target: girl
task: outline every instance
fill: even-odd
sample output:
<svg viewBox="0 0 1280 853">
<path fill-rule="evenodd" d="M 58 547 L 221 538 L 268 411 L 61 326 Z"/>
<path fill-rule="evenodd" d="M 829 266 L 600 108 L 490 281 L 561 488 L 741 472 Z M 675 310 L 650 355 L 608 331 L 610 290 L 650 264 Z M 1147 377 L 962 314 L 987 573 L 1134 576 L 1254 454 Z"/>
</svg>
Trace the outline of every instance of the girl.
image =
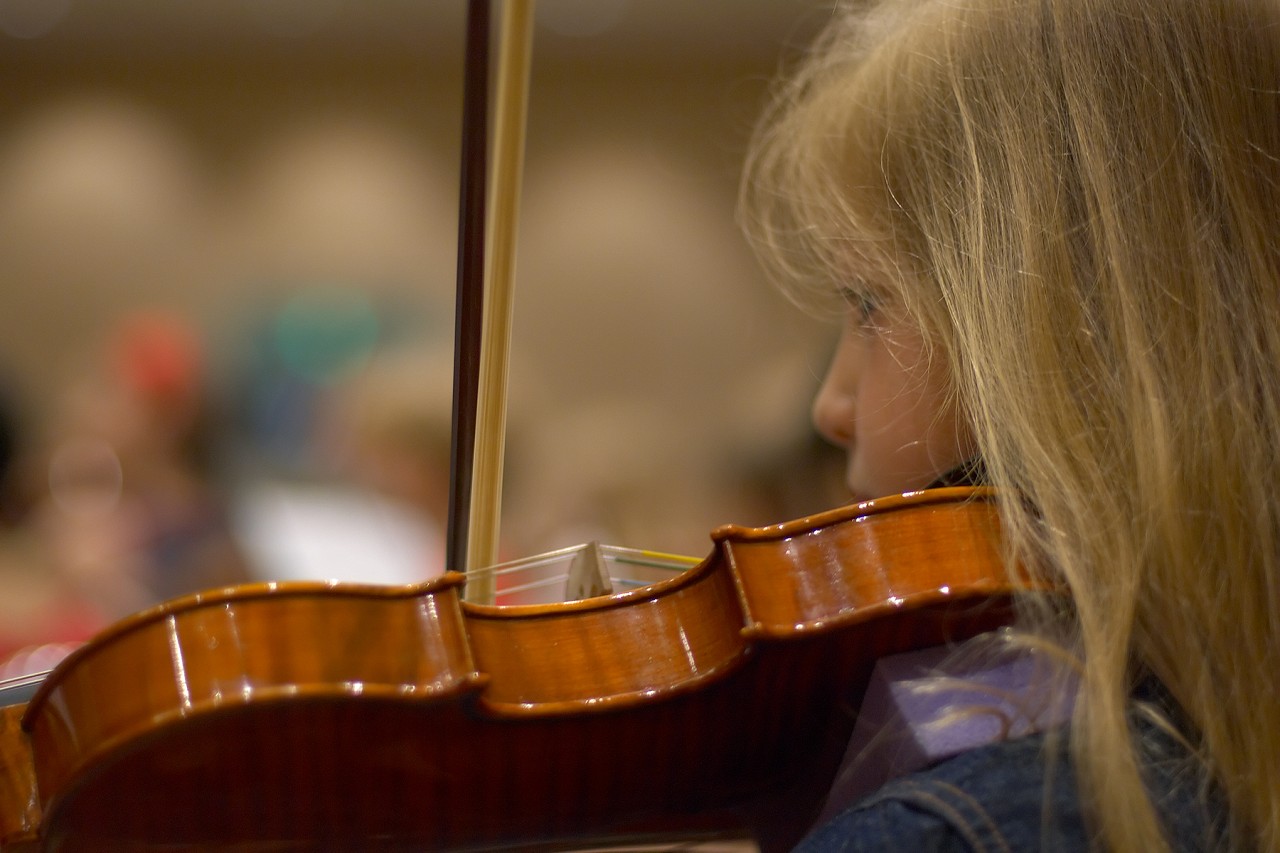
<svg viewBox="0 0 1280 853">
<path fill-rule="evenodd" d="M 1078 661 L 1079 687 L 1069 733 L 983 748 L 997 773 L 964 772 L 969 753 L 895 784 L 810 837 L 814 847 L 911 849 L 990 844 L 1016 849 L 1104 847 L 1122 851 L 1221 848 L 1280 850 L 1280 342 L 1280 248 L 1273 236 L 1280 199 L 1280 6 L 1270 0 L 884 0 L 842 12 L 780 95 L 757 136 L 744 183 L 744 223 L 768 265 L 804 303 L 842 304 L 850 320 L 814 412 L 823 433 L 849 449 L 849 485 L 860 497 L 923 486 L 965 462 L 999 489 L 1009 562 L 1067 588 L 1069 605 L 1023 601 L 1018 636 Z M 902 793 L 942 785 L 956 796 L 935 808 Z"/>
</svg>

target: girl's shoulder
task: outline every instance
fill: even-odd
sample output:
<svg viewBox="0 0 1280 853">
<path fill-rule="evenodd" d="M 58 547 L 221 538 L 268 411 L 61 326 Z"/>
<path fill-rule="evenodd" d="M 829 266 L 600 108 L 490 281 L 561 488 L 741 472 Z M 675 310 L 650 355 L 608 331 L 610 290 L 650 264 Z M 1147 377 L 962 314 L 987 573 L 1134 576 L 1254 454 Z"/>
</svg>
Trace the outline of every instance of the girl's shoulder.
<svg viewBox="0 0 1280 853">
<path fill-rule="evenodd" d="M 817 829 L 797 849 L 806 853 L 828 851 L 916 850 L 923 851 L 1013 851 L 1050 849 L 1067 851 L 1090 850 L 1073 774 L 1062 736 L 1050 733 L 999 742 L 966 751 L 926 769 L 896 779 Z"/>
<path fill-rule="evenodd" d="M 892 781 L 813 831 L 796 849 L 805 853 L 905 850 L 932 851 L 1089 851 L 1098 846 L 1085 818 L 1065 729 L 1056 729 L 974 748 Z M 1226 817 L 1219 797 L 1203 793 L 1202 776 L 1184 741 L 1142 715 L 1134 715 L 1134 734 L 1148 787 L 1166 829 L 1166 837 L 1174 851 L 1214 850 Z"/>
</svg>

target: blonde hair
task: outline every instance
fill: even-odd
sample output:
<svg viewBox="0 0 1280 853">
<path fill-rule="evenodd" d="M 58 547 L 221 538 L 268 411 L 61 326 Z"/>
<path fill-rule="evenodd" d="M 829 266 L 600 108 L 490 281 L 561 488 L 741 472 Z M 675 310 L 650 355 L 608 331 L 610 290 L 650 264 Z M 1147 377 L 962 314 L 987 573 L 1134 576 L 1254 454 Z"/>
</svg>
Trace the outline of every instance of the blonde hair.
<svg viewBox="0 0 1280 853">
<path fill-rule="evenodd" d="M 758 132 L 743 183 L 742 220 L 766 264 L 802 302 L 818 302 L 849 286 L 898 299 L 929 334 L 932 354 L 950 364 L 957 402 L 973 427 L 991 482 L 1000 488 L 1010 558 L 1069 587 L 1072 608 L 1025 601 L 1023 626 L 1083 659 L 1083 676 L 1070 738 L 1083 798 L 1100 836 L 1115 850 L 1167 848 L 1143 784 L 1130 728 L 1133 684 L 1146 672 L 1158 677 L 1189 718 L 1203 785 L 1218 785 L 1229 806 L 1228 843 L 1234 848 L 1280 849 L 1280 318 L 1280 248 L 1274 229 L 1280 205 L 1280 7 L 1266 0 L 898 0 L 848 12 L 831 24 L 802 68 L 788 79 Z"/>
</svg>

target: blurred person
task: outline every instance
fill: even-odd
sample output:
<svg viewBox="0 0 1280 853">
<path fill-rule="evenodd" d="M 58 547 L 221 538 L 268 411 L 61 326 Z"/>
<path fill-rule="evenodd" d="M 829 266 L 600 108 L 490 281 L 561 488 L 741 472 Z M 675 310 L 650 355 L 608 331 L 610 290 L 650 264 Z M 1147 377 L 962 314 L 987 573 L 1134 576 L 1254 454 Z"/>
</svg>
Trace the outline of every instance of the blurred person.
<svg viewBox="0 0 1280 853">
<path fill-rule="evenodd" d="M 377 354 L 365 367 L 338 388 L 327 410 L 327 423 L 321 440 L 333 452 L 336 470 L 351 481 L 414 512 L 438 539 L 448 516 L 452 415 L 452 353 L 408 351 Z"/>
<path fill-rule="evenodd" d="M 33 520 L 46 543 L 54 570 L 84 592 L 108 618 L 115 619 L 167 599 L 209 588 L 236 584 L 249 579 L 242 557 L 228 531 L 223 506 L 211 476 L 207 428 L 209 416 L 201 339 L 190 323 L 176 315 L 155 311 L 125 316 L 109 339 L 100 374 L 87 377 L 67 393 L 48 451 L 48 492 Z"/>
<path fill-rule="evenodd" d="M 250 556 L 255 575 L 269 580 L 331 580 L 383 584 L 412 584 L 437 575 L 444 571 L 444 531 L 448 516 L 452 406 L 451 350 L 411 345 L 374 347 L 317 380 L 305 382 L 306 408 L 284 419 L 295 437 L 291 458 L 284 464 L 268 462 L 246 476 L 236 491 L 234 527 Z"/>
<path fill-rule="evenodd" d="M 30 454 L 24 420 L 26 413 L 14 393 L 0 394 L 0 680 L 47 669 L 106 624 L 102 612 L 65 578 L 52 571 L 47 549 L 26 525 L 30 489 L 25 476 Z"/>
</svg>

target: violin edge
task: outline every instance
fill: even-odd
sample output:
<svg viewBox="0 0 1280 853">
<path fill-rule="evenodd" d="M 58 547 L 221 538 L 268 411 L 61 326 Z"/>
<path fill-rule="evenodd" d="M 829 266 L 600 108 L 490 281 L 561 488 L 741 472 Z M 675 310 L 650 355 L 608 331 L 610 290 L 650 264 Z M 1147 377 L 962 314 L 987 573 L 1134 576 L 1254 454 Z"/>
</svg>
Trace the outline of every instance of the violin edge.
<svg viewBox="0 0 1280 853">
<path fill-rule="evenodd" d="M 399 585 L 384 585 L 334 581 L 265 581 L 210 589 L 172 599 L 142 610 L 108 626 L 71 653 L 50 670 L 40 674 L 41 681 L 27 701 L 27 710 L 23 717 L 23 729 L 30 732 L 29 721 L 46 701 L 63 674 L 78 666 L 100 648 L 125 636 L 142 630 L 162 620 L 176 617 L 184 613 L 224 603 L 239 602 L 268 598 L 280 599 L 319 594 L 388 600 L 417 598 L 464 585 L 466 577 L 458 573 L 447 572 L 439 576 L 415 584 Z"/>
<path fill-rule="evenodd" d="M 909 508 L 943 504 L 995 501 L 997 490 L 988 486 L 950 486 L 939 488 L 915 490 L 847 504 L 799 518 L 765 526 L 753 526 L 730 523 L 715 527 L 711 533 L 712 542 L 736 541 L 753 542 L 783 539 L 848 521 L 871 517 Z"/>
</svg>

